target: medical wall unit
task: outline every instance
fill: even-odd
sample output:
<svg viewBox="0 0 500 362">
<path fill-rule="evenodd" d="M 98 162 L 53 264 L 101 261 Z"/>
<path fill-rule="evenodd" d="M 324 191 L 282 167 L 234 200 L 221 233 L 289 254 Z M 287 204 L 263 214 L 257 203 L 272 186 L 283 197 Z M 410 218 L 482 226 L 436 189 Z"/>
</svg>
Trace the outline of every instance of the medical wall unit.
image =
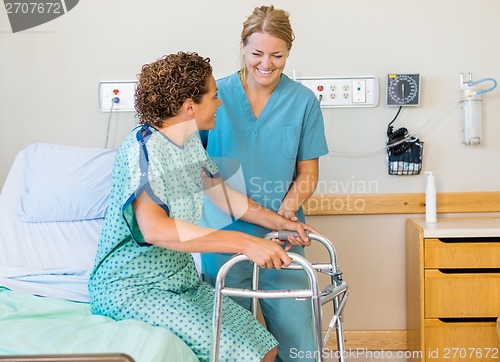
<svg viewBox="0 0 500 362">
<path fill-rule="evenodd" d="M 500 314 L 500 218 L 438 218 L 436 223 L 428 223 L 423 219 L 408 219 L 406 223 L 406 275 L 408 350 L 422 352 L 413 354 L 411 361 L 498 361 L 500 357 L 500 344 L 496 329 L 496 321 Z"/>
<path fill-rule="evenodd" d="M 135 112 L 134 103 L 134 99 L 137 82 L 135 81 L 101 81 L 98 86 L 98 96 L 99 110 L 103 112 Z"/>
<path fill-rule="evenodd" d="M 378 82 L 376 77 L 370 76 L 356 76 L 352 77 L 303 77 L 295 79 L 313 91 L 320 103 L 321 108 L 350 107 L 374 107 L 378 105 Z"/>
</svg>

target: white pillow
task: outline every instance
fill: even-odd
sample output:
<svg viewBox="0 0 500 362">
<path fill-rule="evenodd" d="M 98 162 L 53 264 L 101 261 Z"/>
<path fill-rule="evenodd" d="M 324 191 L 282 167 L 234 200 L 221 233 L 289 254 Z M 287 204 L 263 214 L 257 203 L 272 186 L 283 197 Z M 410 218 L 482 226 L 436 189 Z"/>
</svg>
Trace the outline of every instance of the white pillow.
<svg viewBox="0 0 500 362">
<path fill-rule="evenodd" d="M 116 150 L 110 149 L 87 148 L 53 144 L 34 144 L 26 148 L 25 188 L 22 193 L 18 216 L 21 221 L 34 222 L 76 221 L 103 218 L 107 209 L 111 184 L 111 174 Z"/>
</svg>

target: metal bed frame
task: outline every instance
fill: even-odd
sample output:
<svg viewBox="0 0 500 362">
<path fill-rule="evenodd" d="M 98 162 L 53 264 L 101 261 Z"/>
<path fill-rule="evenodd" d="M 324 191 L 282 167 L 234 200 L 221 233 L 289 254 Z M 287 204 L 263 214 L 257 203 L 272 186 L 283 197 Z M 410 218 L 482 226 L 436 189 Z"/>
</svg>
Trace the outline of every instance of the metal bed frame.
<svg viewBox="0 0 500 362">
<path fill-rule="evenodd" d="M 323 362 L 324 358 L 323 353 L 332 331 L 335 327 L 338 351 L 338 358 L 340 362 L 345 362 L 345 351 L 343 321 L 343 312 L 348 294 L 348 283 L 342 279 L 342 273 L 338 266 L 335 248 L 329 240 L 320 234 L 308 233 L 309 238 L 322 244 L 328 251 L 330 258 L 330 263 L 311 263 L 303 257 L 295 253 L 288 253 L 294 261 L 283 271 L 302 269 L 306 272 L 309 278 L 309 289 L 281 290 L 258 290 L 259 268 L 255 263 L 253 267 L 252 289 L 229 288 L 225 286 L 225 278 L 230 269 L 237 263 L 249 260 L 246 255 L 239 254 L 232 257 L 221 267 L 217 276 L 215 288 L 215 299 L 211 353 L 211 362 L 218 362 L 220 343 L 220 335 L 222 323 L 222 302 L 223 296 L 248 297 L 252 298 L 252 308 L 255 317 L 257 310 L 257 303 L 259 298 L 291 298 L 310 299 L 314 322 L 314 329 L 317 352 L 316 357 L 317 362 Z M 322 318 L 322 305 L 332 301 L 333 309 L 333 317 L 323 339 Z M 317 271 L 330 275 L 332 283 L 320 291 L 318 280 Z M 263 237 L 267 239 L 279 238 L 281 240 L 287 240 L 287 236 L 292 232 L 286 231 L 270 232 Z"/>
<path fill-rule="evenodd" d="M 58 354 L 36 355 L 1 356 L 0 357 L 0 361 L 5 362 L 134 362 L 134 360 L 128 355 L 121 353 L 110 353 L 108 354 Z"/>
</svg>

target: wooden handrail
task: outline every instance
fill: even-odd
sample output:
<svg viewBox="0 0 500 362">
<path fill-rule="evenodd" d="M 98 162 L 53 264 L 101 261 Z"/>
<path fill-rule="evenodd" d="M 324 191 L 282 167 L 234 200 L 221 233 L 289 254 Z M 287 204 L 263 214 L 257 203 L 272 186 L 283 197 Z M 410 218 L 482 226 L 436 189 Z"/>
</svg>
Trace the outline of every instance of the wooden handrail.
<svg viewBox="0 0 500 362">
<path fill-rule="evenodd" d="M 314 194 L 304 206 L 305 215 L 365 215 L 388 214 L 421 214 L 425 213 L 425 193 L 399 193 L 397 194 Z M 437 213 L 500 212 L 500 192 L 451 192 L 449 193 L 436 193 Z"/>
</svg>

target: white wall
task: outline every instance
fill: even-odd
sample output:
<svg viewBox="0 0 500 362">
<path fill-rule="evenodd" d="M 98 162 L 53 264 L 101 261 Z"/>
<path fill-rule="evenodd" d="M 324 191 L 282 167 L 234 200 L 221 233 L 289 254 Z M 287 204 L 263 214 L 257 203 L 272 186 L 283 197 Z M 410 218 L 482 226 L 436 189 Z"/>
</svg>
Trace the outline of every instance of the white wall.
<svg viewBox="0 0 500 362">
<path fill-rule="evenodd" d="M 474 81 L 490 76 L 500 81 L 499 2 L 495 0 L 422 0 L 418 1 L 396 0 L 321 1 L 277 0 L 273 4 L 290 12 L 296 38 L 286 70 L 290 76 L 294 68 L 298 77 L 368 75 L 377 77 L 380 83 L 380 103 L 376 108 L 328 109 L 324 113 L 331 154 L 321 159 L 321 178 L 323 185 L 344 188 L 370 186 L 369 193 L 422 192 L 425 184 L 424 176 L 388 176 L 384 147 L 387 125 L 398 110 L 384 105 L 385 80 L 388 73 L 421 73 L 421 106 L 404 109 L 395 125 L 419 131 L 420 138 L 425 142 L 424 171 L 435 171 L 438 191 L 498 191 L 500 143 L 500 90 L 483 95 L 483 144 L 475 147 L 461 145 L 457 102 L 460 72 L 472 73 Z M 232 73 L 239 65 L 239 37 L 242 23 L 260 1 L 204 0 L 180 1 L 86 0 L 58 19 L 24 32 L 12 34 L 5 11 L 0 10 L 0 182 L 2 184 L 16 153 L 30 143 L 49 142 L 96 147 L 101 147 L 105 144 L 108 114 L 99 112 L 97 106 L 97 85 L 100 80 L 134 80 L 141 66 L 165 54 L 182 50 L 196 51 L 211 58 L 217 77 Z M 404 329 L 404 216 L 315 217 L 310 220 L 342 245 L 341 261 L 352 289 L 345 326 L 350 329 Z M 119 113 L 112 116 L 111 145 L 117 145 L 134 123 L 133 114 Z M 373 283 L 381 277 L 384 283 L 381 289 Z"/>
</svg>

